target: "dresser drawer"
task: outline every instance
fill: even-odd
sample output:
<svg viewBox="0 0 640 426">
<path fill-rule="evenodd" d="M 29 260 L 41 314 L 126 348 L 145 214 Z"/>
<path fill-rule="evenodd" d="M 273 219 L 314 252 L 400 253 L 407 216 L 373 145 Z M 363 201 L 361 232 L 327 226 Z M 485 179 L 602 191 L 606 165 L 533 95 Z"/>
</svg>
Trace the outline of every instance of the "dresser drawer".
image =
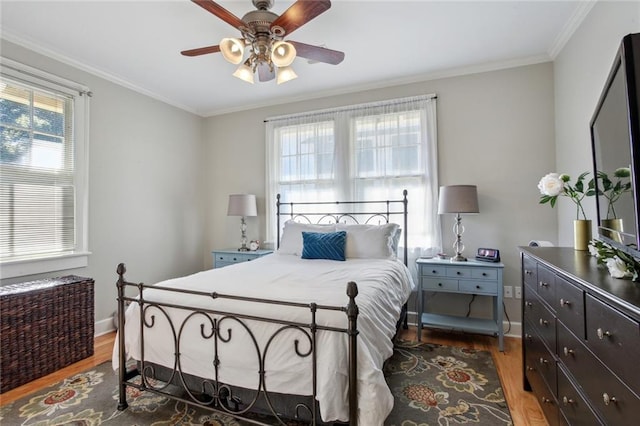
<svg viewBox="0 0 640 426">
<path fill-rule="evenodd" d="M 545 305 L 540 303 L 537 313 L 538 314 L 533 320 L 533 324 L 549 349 L 555 353 L 556 349 L 556 318 Z"/>
<path fill-rule="evenodd" d="M 556 289 L 555 274 L 549 269 L 539 264 L 538 263 L 537 274 L 537 291 L 539 296 L 555 310 L 556 296 Z"/>
<path fill-rule="evenodd" d="M 640 324 L 621 313 L 613 310 L 608 306 L 590 295 L 586 295 L 586 308 L 587 313 L 586 326 L 587 345 L 597 357 L 615 373 L 626 381 L 628 386 L 640 396 L 640 374 L 638 366 L 640 359 Z"/>
<path fill-rule="evenodd" d="M 524 283 L 530 286 L 535 289 L 537 286 L 537 262 L 529 257 L 527 256 L 523 256 L 522 260 L 522 264 L 523 272 L 522 270 L 523 279 Z"/>
<path fill-rule="evenodd" d="M 464 292 L 476 294 L 491 295 L 497 295 L 498 290 L 498 286 L 497 282 L 485 281 L 467 280 L 460 280 L 458 283 L 459 291 Z"/>
<path fill-rule="evenodd" d="M 557 370 L 554 354 L 543 344 L 541 337 L 534 332 L 527 335 L 527 346 L 526 359 L 527 367 L 535 369 L 544 379 L 547 385 L 555 397 L 557 388 Z"/>
<path fill-rule="evenodd" d="M 247 261 L 256 257 L 254 255 L 244 254 L 239 252 L 238 254 L 232 253 L 216 253 L 215 258 L 216 262 L 237 263 Z"/>
<path fill-rule="evenodd" d="M 592 406 L 606 422 L 612 425 L 622 425 L 635 424 L 636 420 L 640 418 L 640 399 L 632 392 L 604 365 L 588 350 L 586 346 L 563 326 L 558 324 L 558 340 L 560 359 L 574 377 L 580 379 L 580 384 Z"/>
<path fill-rule="evenodd" d="M 562 278 L 556 276 L 556 295 L 557 301 L 556 312 L 557 318 L 573 332 L 577 336 L 581 338 L 585 337 L 584 297 L 584 293 L 581 289 Z"/>
<path fill-rule="evenodd" d="M 422 289 L 427 291 L 431 290 L 444 291 L 458 291 L 458 280 L 446 279 L 424 278 L 422 281 Z"/>
<path fill-rule="evenodd" d="M 446 277 L 446 267 L 444 266 L 422 264 L 420 267 L 420 275 L 428 277 L 430 276 L 435 277 Z"/>
<path fill-rule="evenodd" d="M 572 382 L 561 364 L 558 367 L 558 402 L 561 413 L 568 424 L 575 425 L 603 425 L 604 423 L 598 418 L 585 398 Z"/>
<path fill-rule="evenodd" d="M 555 426 L 560 424 L 559 409 L 556 397 L 542 377 L 542 376 L 534 362 L 531 366 L 525 359 L 525 374 L 539 403 L 550 426 Z"/>
<path fill-rule="evenodd" d="M 540 312 L 542 308 L 542 303 L 537 295 L 534 291 L 529 288 L 526 284 L 524 287 L 523 306 L 522 310 L 523 316 L 523 320 L 527 320 L 532 323 L 536 321 L 540 318 Z"/>
</svg>

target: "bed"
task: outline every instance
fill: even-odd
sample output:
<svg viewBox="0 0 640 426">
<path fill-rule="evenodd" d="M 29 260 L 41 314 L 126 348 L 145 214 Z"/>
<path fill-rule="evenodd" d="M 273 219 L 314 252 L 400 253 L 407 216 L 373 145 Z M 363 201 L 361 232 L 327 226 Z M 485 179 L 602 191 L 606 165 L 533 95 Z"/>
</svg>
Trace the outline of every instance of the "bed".
<svg viewBox="0 0 640 426">
<path fill-rule="evenodd" d="M 383 363 L 393 352 L 392 339 L 406 314 L 406 303 L 414 285 L 406 265 L 407 243 L 407 194 L 405 190 L 402 199 L 381 201 L 318 203 L 277 202 L 278 251 L 255 260 L 148 285 L 126 281 L 124 264 L 118 265 L 118 332 L 112 362 L 119 375 L 119 410 L 128 407 L 126 388 L 131 387 L 155 393 L 261 424 L 286 424 L 291 418 L 317 425 L 334 422 L 367 425 L 382 424 L 393 406 L 393 398 L 382 373 Z M 391 222 L 396 214 L 400 216 L 403 228 Z M 127 288 L 134 287 L 138 295 L 126 296 Z M 404 256 L 397 256 L 398 246 L 404 249 Z"/>
</svg>

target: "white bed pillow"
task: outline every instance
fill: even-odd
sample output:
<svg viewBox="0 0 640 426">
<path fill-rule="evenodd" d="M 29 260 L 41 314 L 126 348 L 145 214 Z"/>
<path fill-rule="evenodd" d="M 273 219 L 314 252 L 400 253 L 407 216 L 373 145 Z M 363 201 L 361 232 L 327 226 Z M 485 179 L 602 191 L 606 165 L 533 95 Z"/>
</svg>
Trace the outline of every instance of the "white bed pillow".
<svg viewBox="0 0 640 426">
<path fill-rule="evenodd" d="M 398 224 L 392 223 L 381 225 L 347 224 L 339 223 L 336 228 L 339 231 L 343 230 L 347 232 L 347 237 L 345 254 L 347 258 L 396 258 L 397 246 L 400 238 L 401 230 Z"/>
<path fill-rule="evenodd" d="M 285 223 L 277 253 L 280 254 L 301 256 L 303 249 L 303 241 L 302 232 L 308 232 L 327 233 L 336 231 L 336 224 L 317 224 L 299 223 L 292 220 L 285 221 Z"/>
</svg>

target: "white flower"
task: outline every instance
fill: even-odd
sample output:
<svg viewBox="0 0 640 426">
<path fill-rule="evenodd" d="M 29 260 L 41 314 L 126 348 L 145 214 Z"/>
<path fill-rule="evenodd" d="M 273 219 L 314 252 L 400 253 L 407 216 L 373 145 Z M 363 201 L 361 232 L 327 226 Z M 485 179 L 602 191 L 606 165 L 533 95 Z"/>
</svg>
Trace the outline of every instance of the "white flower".
<svg viewBox="0 0 640 426">
<path fill-rule="evenodd" d="M 539 183 L 538 187 L 542 195 L 550 196 L 552 197 L 560 195 L 563 191 L 564 183 L 561 177 L 558 173 L 549 173 L 542 178 Z"/>
<path fill-rule="evenodd" d="M 588 248 L 590 255 L 595 257 L 598 258 L 599 256 L 599 255 L 598 251 L 596 247 L 590 243 L 588 246 Z"/>
<path fill-rule="evenodd" d="M 627 269 L 626 264 L 617 256 L 615 256 L 606 260 L 606 265 L 608 269 L 611 276 L 615 278 L 620 278 L 631 277 L 632 275 Z"/>
</svg>

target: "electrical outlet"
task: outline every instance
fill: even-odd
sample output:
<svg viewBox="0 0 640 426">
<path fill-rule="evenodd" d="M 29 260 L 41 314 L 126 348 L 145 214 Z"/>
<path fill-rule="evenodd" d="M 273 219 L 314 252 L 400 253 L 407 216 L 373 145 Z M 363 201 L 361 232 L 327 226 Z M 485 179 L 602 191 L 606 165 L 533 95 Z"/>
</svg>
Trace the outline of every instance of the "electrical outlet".
<svg viewBox="0 0 640 426">
<path fill-rule="evenodd" d="M 513 287 L 511 286 L 504 286 L 504 297 L 507 298 L 512 298 L 513 296 Z"/>
<path fill-rule="evenodd" d="M 514 287 L 515 293 L 515 298 L 517 299 L 521 299 L 522 297 L 522 288 L 520 286 L 516 286 Z"/>
</svg>

